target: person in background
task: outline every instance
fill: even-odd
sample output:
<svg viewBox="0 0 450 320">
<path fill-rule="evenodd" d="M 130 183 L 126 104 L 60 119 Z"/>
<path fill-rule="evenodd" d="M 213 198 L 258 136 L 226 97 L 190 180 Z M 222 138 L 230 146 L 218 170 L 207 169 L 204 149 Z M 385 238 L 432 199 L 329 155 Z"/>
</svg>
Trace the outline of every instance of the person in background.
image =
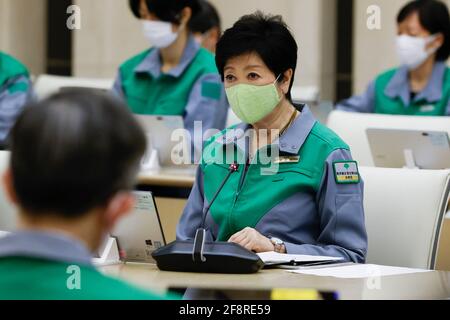
<svg viewBox="0 0 450 320">
<path fill-rule="evenodd" d="M 0 51 L 0 149 L 6 148 L 8 135 L 18 116 L 22 112 L 25 105 L 33 96 L 32 89 L 32 85 L 27 68 L 21 63 L 11 56 Z"/>
<path fill-rule="evenodd" d="M 114 92 L 123 97 L 133 113 L 144 115 L 162 115 L 183 116 L 185 127 L 194 138 L 194 128 L 195 122 L 200 121 L 204 132 L 196 132 L 200 137 L 210 129 L 221 130 L 225 127 L 228 113 L 228 104 L 223 86 L 218 72 L 214 62 L 214 56 L 196 42 L 189 27 L 189 22 L 200 10 L 198 0 L 130 0 L 129 3 L 132 11 L 137 18 L 142 20 L 144 34 L 152 48 L 133 57 L 121 65 L 118 76 L 114 85 Z M 201 150 L 201 146 L 196 146 L 196 150 Z"/>
<path fill-rule="evenodd" d="M 221 21 L 219 14 L 217 10 L 209 1 L 203 0 L 199 0 L 201 7 L 201 11 L 196 15 L 192 18 L 189 24 L 191 30 L 197 42 L 203 46 L 206 49 L 213 53 L 217 52 L 216 51 L 216 45 L 220 38 L 222 32 Z"/>
<path fill-rule="evenodd" d="M 95 269 L 91 262 L 92 255 L 102 243 L 115 224 L 134 207 L 134 198 L 131 192 L 146 143 L 144 134 L 125 106 L 114 98 L 101 94 L 74 91 L 58 94 L 43 101 L 28 105 L 11 131 L 11 154 L 10 165 L 3 177 L 4 188 L 11 201 L 18 206 L 19 231 L 0 239 L 0 299 L 88 300 L 135 300 L 160 299 L 165 297 L 145 292 L 114 279 L 105 276 Z M 78 270 L 79 279 L 72 282 L 68 278 Z"/>
<path fill-rule="evenodd" d="M 418 0 L 407 3 L 400 11 L 397 18 L 398 27 L 397 50 L 401 64 L 399 68 L 392 69 L 378 76 L 368 87 L 367 91 L 361 96 L 356 96 L 341 102 L 336 107 L 340 110 L 367 113 L 402 115 L 433 116 L 450 116 L 450 70 L 446 64 L 450 51 L 450 20 L 448 8 L 443 2 L 432 0 Z"/>
<path fill-rule="evenodd" d="M 243 122 L 236 127 L 230 128 L 209 139 L 204 149 L 202 162 L 198 169 L 195 184 L 177 228 L 177 240 L 191 240 L 195 238 L 196 230 L 202 226 L 204 212 L 215 198 L 205 221 L 208 239 L 214 241 L 229 241 L 256 252 L 276 251 L 280 253 L 316 255 L 342 257 L 344 261 L 363 263 L 367 252 L 367 241 L 363 204 L 363 182 L 358 172 L 357 162 L 353 161 L 349 147 L 336 134 L 319 123 L 306 105 L 293 106 L 291 92 L 297 63 L 298 47 L 294 38 L 280 16 L 271 16 L 258 12 L 243 17 L 224 33 L 217 46 L 216 63 L 224 81 L 231 108 Z M 221 192 L 215 197 L 223 181 L 225 183 Z M 236 169 L 232 175 L 228 176 L 231 169 Z"/>
</svg>

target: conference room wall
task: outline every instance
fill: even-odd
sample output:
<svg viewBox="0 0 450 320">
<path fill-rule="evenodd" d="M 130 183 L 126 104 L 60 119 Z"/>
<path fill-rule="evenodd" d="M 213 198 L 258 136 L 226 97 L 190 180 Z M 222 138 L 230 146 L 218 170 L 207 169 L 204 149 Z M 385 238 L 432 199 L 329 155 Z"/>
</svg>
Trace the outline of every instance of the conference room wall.
<svg viewBox="0 0 450 320">
<path fill-rule="evenodd" d="M 334 96 L 335 65 L 334 66 L 335 38 L 334 24 L 336 0 L 211 0 L 221 11 L 225 29 L 243 14 L 251 12 L 258 8 L 268 12 L 282 14 L 291 27 L 300 45 L 297 84 L 318 86 L 322 93 L 322 97 L 326 99 Z M 74 76 L 105 77 L 114 77 L 119 63 L 134 54 L 146 48 L 147 44 L 141 33 L 139 21 L 133 18 L 127 7 L 127 0 L 75 0 L 75 4 L 81 5 L 82 11 L 82 29 L 74 31 L 74 57 L 73 66 Z M 394 41 L 396 33 L 395 17 L 399 8 L 408 0 L 355 0 L 353 83 L 354 94 L 362 92 L 370 81 L 381 71 L 396 65 L 397 61 L 395 54 Z M 0 49 L 17 57 L 26 64 L 35 76 L 45 72 L 46 64 L 46 0 L 0 0 Z M 381 30 L 368 30 L 367 25 L 367 9 L 371 4 L 381 7 Z M 444 1 L 450 6 L 450 0 Z"/>
<path fill-rule="evenodd" d="M 332 99 L 334 96 L 335 84 L 335 35 L 336 5 L 337 1 L 333 0 L 249 0 L 242 1 L 238 0 L 210 0 L 218 7 L 223 19 L 224 27 L 228 28 L 243 15 L 249 13 L 254 12 L 257 8 L 268 13 L 281 14 L 290 27 L 299 45 L 299 58 L 298 69 L 296 75 L 296 85 L 305 86 L 315 86 L 320 89 L 321 95 L 324 99 Z"/>
<path fill-rule="evenodd" d="M 270 13 L 281 14 L 289 24 L 300 45 L 300 60 L 296 84 L 304 86 L 316 86 L 320 88 L 324 98 L 332 98 L 334 94 L 334 32 L 335 0 L 212 0 L 218 8 L 224 21 L 224 28 L 230 27 L 240 16 L 253 12 L 257 9 Z M 80 6 L 82 14 L 82 28 L 74 33 L 74 57 L 73 66 L 74 76 L 83 77 L 114 77 L 119 64 L 129 57 L 145 49 L 148 45 L 141 32 L 141 25 L 132 15 L 128 8 L 128 0 L 76 0 L 75 4 Z"/>
<path fill-rule="evenodd" d="M 41 74 L 45 71 L 46 49 L 46 0 L 0 0 L 0 50 L 6 52 L 15 56 L 29 67 L 31 73 L 35 75 Z"/>
<path fill-rule="evenodd" d="M 369 82 L 373 80 L 380 72 L 396 66 L 398 62 L 395 49 L 395 38 L 397 34 L 396 16 L 401 7 L 406 4 L 409 0 L 355 0 L 354 31 L 353 90 L 357 94 L 364 92 Z M 370 5 L 375 5 L 380 8 L 381 18 L 381 30 L 369 30 L 367 23 L 368 17 L 367 10 Z M 442 0 L 449 6 L 450 6 L 450 0 Z"/>
</svg>

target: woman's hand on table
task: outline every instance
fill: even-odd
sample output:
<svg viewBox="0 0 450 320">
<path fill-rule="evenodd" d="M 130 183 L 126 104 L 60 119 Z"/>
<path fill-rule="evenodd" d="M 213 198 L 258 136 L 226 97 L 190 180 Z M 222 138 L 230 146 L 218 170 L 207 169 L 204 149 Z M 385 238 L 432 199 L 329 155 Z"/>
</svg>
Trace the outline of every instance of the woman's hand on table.
<svg viewBox="0 0 450 320">
<path fill-rule="evenodd" d="M 233 235 L 229 240 L 229 242 L 235 243 L 240 245 L 248 250 L 258 253 L 274 251 L 274 246 L 270 239 L 262 235 L 257 231 L 252 228 L 248 227 Z"/>
</svg>

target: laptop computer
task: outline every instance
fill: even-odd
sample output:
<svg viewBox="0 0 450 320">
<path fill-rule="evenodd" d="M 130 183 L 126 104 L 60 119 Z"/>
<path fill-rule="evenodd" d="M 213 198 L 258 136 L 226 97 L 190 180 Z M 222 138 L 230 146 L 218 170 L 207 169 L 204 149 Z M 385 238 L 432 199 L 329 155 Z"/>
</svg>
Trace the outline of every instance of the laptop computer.
<svg viewBox="0 0 450 320">
<path fill-rule="evenodd" d="M 166 245 L 166 242 L 156 204 L 152 193 L 145 191 L 135 191 L 136 203 L 134 210 L 125 217 L 121 219 L 111 234 L 116 239 L 118 246 L 121 260 L 125 262 L 146 263 L 155 263 L 152 254 L 156 249 Z"/>
<path fill-rule="evenodd" d="M 191 150 L 189 137 L 186 134 L 183 118 L 180 116 L 166 116 L 144 115 L 134 115 L 141 126 L 145 133 L 147 138 L 147 150 L 141 162 L 143 169 L 147 166 L 154 167 L 150 162 L 156 160 L 152 158 L 154 151 L 157 151 L 157 167 L 172 168 L 177 168 L 190 167 L 191 162 Z"/>
<path fill-rule="evenodd" d="M 411 165 L 406 162 L 414 162 L 415 167 L 422 169 L 438 170 L 450 168 L 450 140 L 447 132 L 415 130 L 379 129 L 369 128 L 366 131 L 372 155 L 374 162 L 377 167 L 400 168 Z"/>
</svg>

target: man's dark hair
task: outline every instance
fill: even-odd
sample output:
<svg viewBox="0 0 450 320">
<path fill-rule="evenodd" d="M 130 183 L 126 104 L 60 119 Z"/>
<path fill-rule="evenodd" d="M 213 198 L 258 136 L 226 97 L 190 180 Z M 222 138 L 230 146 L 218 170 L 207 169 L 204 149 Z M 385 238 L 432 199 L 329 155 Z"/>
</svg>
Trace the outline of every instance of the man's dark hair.
<svg viewBox="0 0 450 320">
<path fill-rule="evenodd" d="M 401 23 L 411 15 L 416 12 L 418 13 L 420 22 L 425 29 L 432 34 L 442 33 L 444 37 L 444 42 L 437 52 L 436 59 L 439 61 L 446 61 L 450 54 L 450 15 L 447 7 L 443 2 L 434 0 L 415 0 L 405 5 L 400 11 L 397 18 L 397 23 Z"/>
<path fill-rule="evenodd" d="M 267 66 L 277 77 L 291 68 L 295 73 L 297 65 L 297 60 L 298 46 L 292 34 L 283 20 L 281 16 L 266 15 L 259 11 L 254 14 L 244 16 L 237 21 L 232 28 L 226 30 L 217 45 L 216 59 L 216 63 L 223 80 L 224 78 L 224 69 L 228 61 L 233 58 L 248 53 L 257 53 Z M 291 90 L 294 80 L 293 76 L 286 98 L 291 99 Z M 279 81 L 283 81 L 281 77 Z"/>
<path fill-rule="evenodd" d="M 162 21 L 168 22 L 176 24 L 180 24 L 181 14 L 182 10 L 187 7 L 191 8 L 193 18 L 200 10 L 200 6 L 198 0 L 145 0 L 148 10 Z M 136 18 L 140 19 L 140 0 L 129 0 L 129 5 L 131 10 Z"/>
<path fill-rule="evenodd" d="M 219 14 L 217 10 L 209 1 L 203 0 L 199 0 L 200 7 L 200 11 L 190 20 L 189 25 L 190 30 L 195 33 L 199 33 L 203 34 L 214 28 L 218 28 L 221 34 L 221 20 Z"/>
<path fill-rule="evenodd" d="M 77 218 L 92 209 L 106 204 L 117 192 L 129 190 L 133 187 L 141 158 L 146 149 L 146 139 L 142 130 L 125 105 L 109 95 L 85 90 L 74 90 L 69 92 L 60 93 L 40 102 L 32 103 L 26 107 L 13 128 L 10 135 L 11 151 L 11 164 L 13 185 L 20 204 L 29 214 L 41 215 L 49 213 L 62 215 L 67 218 Z"/>
</svg>

